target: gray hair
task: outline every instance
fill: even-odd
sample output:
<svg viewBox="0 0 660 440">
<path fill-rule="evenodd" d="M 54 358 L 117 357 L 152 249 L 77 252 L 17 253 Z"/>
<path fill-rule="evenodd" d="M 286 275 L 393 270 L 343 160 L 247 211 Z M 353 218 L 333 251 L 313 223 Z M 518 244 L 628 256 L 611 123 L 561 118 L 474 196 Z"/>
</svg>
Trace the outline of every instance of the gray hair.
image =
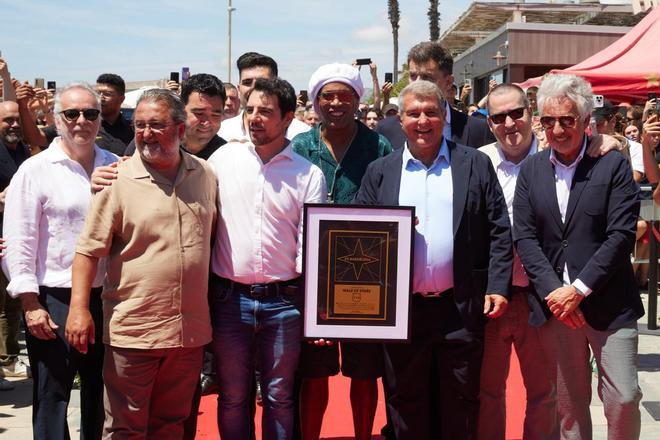
<svg viewBox="0 0 660 440">
<path fill-rule="evenodd" d="M 445 99 L 441 90 L 435 83 L 423 80 L 418 80 L 407 85 L 400 93 L 398 99 L 399 114 L 400 112 L 401 116 L 404 112 L 404 105 L 403 107 L 404 100 L 407 95 L 412 95 L 421 98 L 429 98 L 436 99 L 440 108 L 445 112 Z"/>
<path fill-rule="evenodd" d="M 63 109 L 62 108 L 61 99 L 62 95 L 73 89 L 78 89 L 85 90 L 93 96 L 96 102 L 95 108 L 100 110 L 101 106 L 101 100 L 100 96 L 95 89 L 88 84 L 83 82 L 75 82 L 66 85 L 57 91 L 54 97 L 54 113 L 58 116 Z"/>
<path fill-rule="evenodd" d="M 593 107 L 593 95 L 591 85 L 585 80 L 575 75 L 561 74 L 553 74 L 545 76 L 538 90 L 537 99 L 538 108 L 542 115 L 546 100 L 550 99 L 563 97 L 567 98 L 575 103 L 581 120 L 585 118 L 591 114 Z"/>
<path fill-rule="evenodd" d="M 184 104 L 178 96 L 170 90 L 156 88 L 147 90 L 138 98 L 135 108 L 137 108 L 143 101 L 145 102 L 154 103 L 161 102 L 166 104 L 170 110 L 170 117 L 176 124 L 185 123 L 187 119 L 187 115 Z"/>
</svg>

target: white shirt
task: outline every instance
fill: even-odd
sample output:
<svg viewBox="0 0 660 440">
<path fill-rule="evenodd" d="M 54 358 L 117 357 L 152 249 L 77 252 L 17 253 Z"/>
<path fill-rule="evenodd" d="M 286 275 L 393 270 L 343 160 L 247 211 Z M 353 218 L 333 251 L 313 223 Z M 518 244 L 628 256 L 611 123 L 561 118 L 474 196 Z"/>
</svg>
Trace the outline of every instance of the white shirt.
<svg viewBox="0 0 660 440">
<path fill-rule="evenodd" d="M 71 288 L 71 269 L 79 234 L 83 227 L 85 218 L 91 199 L 90 177 L 79 163 L 71 159 L 62 149 L 59 136 L 53 140 L 48 149 L 26 160 L 13 177 L 7 191 L 3 233 L 7 247 L 3 265 L 10 281 L 7 290 L 12 297 L 28 292 L 39 293 L 39 286 Z M 118 160 L 117 156 L 95 145 L 94 168 L 110 164 Z M 104 267 L 100 264 L 93 286 L 102 286 Z"/>
<path fill-rule="evenodd" d="M 645 172 L 644 168 L 642 144 L 628 139 L 629 149 L 631 160 L 631 165 L 633 170 L 644 174 Z"/>
<path fill-rule="evenodd" d="M 211 268 L 216 275 L 244 284 L 255 284 L 289 280 L 298 277 L 302 271 L 302 219 L 304 203 L 325 203 L 327 192 L 326 183 L 321 169 L 294 152 L 290 145 L 264 165 L 251 142 L 246 143 L 228 143 L 211 155 L 208 162 L 215 171 L 218 181 L 219 215 L 211 262 Z"/>
<path fill-rule="evenodd" d="M 407 144 L 403 147 L 402 168 L 398 203 L 403 206 L 414 206 L 418 222 L 415 227 L 415 236 L 413 274 L 413 292 L 430 293 L 443 292 L 454 287 L 453 270 L 453 254 L 454 250 L 453 229 L 453 184 L 449 150 L 444 137 L 438 154 L 431 166 L 427 167 L 412 155 Z"/>
<path fill-rule="evenodd" d="M 246 132 L 243 122 L 243 109 L 241 112 L 235 117 L 222 121 L 218 134 L 223 139 L 228 142 L 249 142 L 250 140 L 249 133 Z M 298 134 L 311 130 L 311 127 L 295 118 L 294 118 L 288 128 L 286 134 L 286 138 L 290 140 Z"/>
<path fill-rule="evenodd" d="M 517 164 L 507 160 L 502 151 L 500 144 L 496 144 L 498 155 L 491 158 L 504 196 L 511 224 L 513 224 L 513 201 L 515 193 L 516 182 L 522 165 L 526 159 L 537 152 L 538 146 L 537 138 L 532 137 L 532 143 L 528 155 Z M 529 285 L 529 280 L 521 261 L 514 247 L 513 275 L 512 278 L 512 285 L 521 287 L 525 287 Z"/>
<path fill-rule="evenodd" d="M 574 162 L 569 165 L 562 164 L 557 158 L 553 149 L 550 153 L 550 162 L 554 165 L 555 175 L 555 181 L 558 204 L 562 220 L 565 224 L 566 213 L 573 179 L 577 167 L 584 155 L 586 150 L 587 140 L 585 136 L 581 150 Z M 585 285 L 580 279 L 576 279 L 572 284 L 580 292 L 586 296 L 591 293 L 592 289 Z M 571 285 L 567 264 L 564 265 L 563 278 L 564 285 Z"/>
</svg>

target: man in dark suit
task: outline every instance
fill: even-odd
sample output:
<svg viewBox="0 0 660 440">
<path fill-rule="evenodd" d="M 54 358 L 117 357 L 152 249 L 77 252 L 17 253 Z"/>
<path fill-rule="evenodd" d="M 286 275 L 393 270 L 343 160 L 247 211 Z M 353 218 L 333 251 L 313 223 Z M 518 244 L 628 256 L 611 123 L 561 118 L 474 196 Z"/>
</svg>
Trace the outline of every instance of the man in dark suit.
<svg viewBox="0 0 660 440">
<path fill-rule="evenodd" d="M 439 42 L 427 41 L 416 45 L 409 51 L 407 60 L 409 69 L 410 81 L 425 80 L 435 83 L 440 89 L 444 96 L 448 96 L 454 81 L 453 71 L 453 59 L 449 51 L 444 48 Z M 496 141 L 485 120 L 471 117 L 445 104 L 445 123 L 444 134 L 447 139 L 459 144 L 477 148 Z M 398 118 L 385 118 L 376 126 L 376 131 L 388 138 L 394 149 L 399 149 L 404 145 L 405 139 Z"/>
<path fill-rule="evenodd" d="M 478 397 L 485 319 L 499 317 L 506 308 L 511 275 L 512 255 L 509 220 L 505 203 L 496 175 L 488 157 L 474 149 L 459 145 L 444 137 L 445 101 L 439 88 L 429 81 L 415 81 L 405 88 L 400 95 L 401 122 L 407 139 L 404 147 L 369 165 L 355 201 L 359 204 L 394 205 L 413 205 L 416 209 L 415 247 L 411 315 L 411 343 L 385 345 L 385 372 L 384 381 L 391 424 L 397 439 L 475 439 L 479 408 Z"/>
<path fill-rule="evenodd" d="M 528 159 L 522 166 L 517 182 L 514 204 L 514 236 L 518 252 L 534 289 L 530 293 L 531 321 L 540 326 L 540 336 L 544 339 L 553 379 L 557 380 L 557 396 L 561 438 L 592 439 L 592 430 L 589 408 L 591 397 L 591 371 L 589 352 L 593 352 L 598 368 L 598 391 L 608 423 L 608 438 L 632 440 L 639 438 L 640 430 L 639 402 L 641 398 L 636 369 L 637 341 L 637 319 L 643 315 L 643 308 L 636 286 L 630 260 L 639 208 L 637 193 L 628 162 L 617 151 L 597 158 L 585 154 L 586 142 L 585 128 L 589 122 L 592 105 L 591 86 L 582 79 L 571 75 L 551 75 L 544 80 L 538 92 L 538 108 L 550 148 Z"/>
</svg>

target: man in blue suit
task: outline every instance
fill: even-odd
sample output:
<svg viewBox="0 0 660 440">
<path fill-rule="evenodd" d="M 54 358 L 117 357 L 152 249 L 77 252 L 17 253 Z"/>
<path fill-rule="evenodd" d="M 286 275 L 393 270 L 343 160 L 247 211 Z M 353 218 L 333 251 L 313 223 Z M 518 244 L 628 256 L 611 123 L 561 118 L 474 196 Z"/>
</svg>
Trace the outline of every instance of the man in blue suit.
<svg viewBox="0 0 660 440">
<path fill-rule="evenodd" d="M 518 178 L 514 200 L 514 235 L 516 247 L 533 287 L 530 297 L 531 323 L 539 325 L 553 377 L 556 381 L 561 439 L 592 439 L 592 428 L 589 410 L 591 390 L 590 348 L 598 366 L 598 391 L 608 423 L 608 439 L 639 439 L 640 429 L 639 402 L 641 398 L 636 369 L 637 341 L 637 319 L 643 315 L 643 308 L 635 282 L 630 257 L 634 244 L 639 204 L 630 166 L 624 157 L 616 151 L 596 158 L 585 154 L 587 139 L 585 133 L 592 107 L 592 93 L 590 85 L 582 79 L 571 75 L 551 75 L 544 80 L 538 92 L 538 108 L 550 148 L 530 158 L 523 164 Z"/>
<path fill-rule="evenodd" d="M 411 311 L 411 342 L 407 344 L 386 344 L 384 382 L 391 425 L 397 439 L 475 439 L 479 405 L 479 377 L 482 358 L 485 319 L 499 317 L 506 308 L 511 276 L 512 253 L 508 212 L 497 177 L 488 157 L 474 149 L 457 144 L 443 135 L 446 107 L 441 90 L 432 82 L 420 80 L 412 83 L 402 91 L 399 100 L 401 123 L 407 139 L 403 147 L 369 165 L 356 198 L 358 204 L 416 206 L 416 218 Z"/>
</svg>

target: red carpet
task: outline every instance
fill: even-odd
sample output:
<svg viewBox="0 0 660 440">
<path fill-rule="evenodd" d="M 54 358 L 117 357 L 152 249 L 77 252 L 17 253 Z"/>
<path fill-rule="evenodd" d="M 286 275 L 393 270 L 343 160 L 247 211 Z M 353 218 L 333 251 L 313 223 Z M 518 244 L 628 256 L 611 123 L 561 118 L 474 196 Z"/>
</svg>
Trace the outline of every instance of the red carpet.
<svg viewBox="0 0 660 440">
<path fill-rule="evenodd" d="M 330 400 L 324 420 L 321 438 L 329 440 L 349 439 L 353 437 L 353 431 L 349 395 L 349 380 L 340 375 L 330 379 Z M 511 365 L 511 370 L 507 384 L 507 440 L 517 440 L 522 438 L 522 425 L 524 417 L 525 401 L 525 394 L 517 358 L 513 353 Z M 215 439 L 219 438 L 216 422 L 216 395 L 203 397 L 201 402 L 197 436 L 198 439 Z M 385 423 L 385 413 L 382 386 L 379 391 L 379 401 L 374 426 L 374 439 L 382 439 L 379 435 L 380 429 Z M 261 408 L 257 407 L 256 423 L 257 439 L 261 439 Z"/>
</svg>

